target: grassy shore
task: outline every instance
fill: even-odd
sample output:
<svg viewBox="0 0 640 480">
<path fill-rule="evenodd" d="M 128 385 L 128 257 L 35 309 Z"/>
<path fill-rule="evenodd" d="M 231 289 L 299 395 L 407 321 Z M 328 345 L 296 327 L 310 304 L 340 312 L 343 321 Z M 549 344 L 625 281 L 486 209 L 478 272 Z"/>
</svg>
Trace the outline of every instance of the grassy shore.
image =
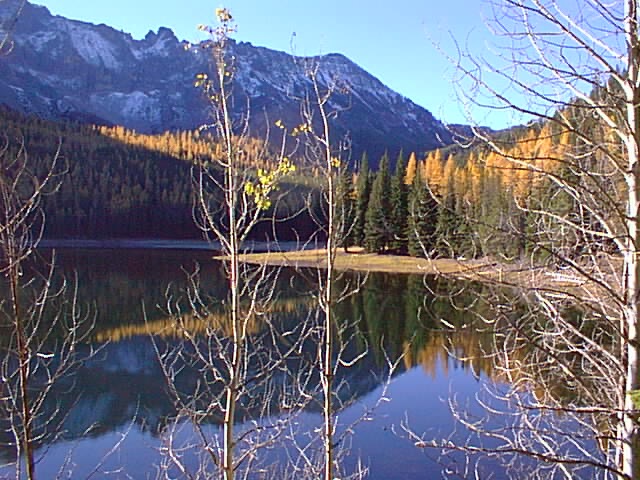
<svg viewBox="0 0 640 480">
<path fill-rule="evenodd" d="M 335 269 L 344 271 L 377 272 L 442 275 L 447 277 L 489 282 L 496 282 L 517 285 L 545 285 L 552 288 L 565 287 L 576 287 L 579 281 L 568 273 L 558 272 L 551 272 L 545 269 L 526 264 L 501 263 L 487 259 L 449 259 L 443 258 L 431 259 L 392 255 L 384 255 L 364 253 L 361 249 L 353 248 L 348 252 L 337 250 L 335 261 Z M 257 253 L 241 255 L 240 260 L 247 263 L 263 264 L 301 268 L 326 268 L 326 251 L 323 249 L 282 252 Z"/>
<path fill-rule="evenodd" d="M 360 249 L 353 249 L 348 252 L 341 250 L 336 251 L 335 268 L 342 271 L 346 270 L 368 272 L 410 273 L 415 274 L 426 273 L 435 274 L 439 273 L 448 274 L 472 269 L 478 271 L 488 266 L 484 263 L 479 261 L 465 262 L 448 259 L 438 259 L 434 260 L 394 255 L 382 255 L 365 253 Z M 241 262 L 288 266 L 299 268 L 326 268 L 326 251 L 322 249 L 285 252 L 278 252 L 247 254 L 241 256 Z"/>
</svg>

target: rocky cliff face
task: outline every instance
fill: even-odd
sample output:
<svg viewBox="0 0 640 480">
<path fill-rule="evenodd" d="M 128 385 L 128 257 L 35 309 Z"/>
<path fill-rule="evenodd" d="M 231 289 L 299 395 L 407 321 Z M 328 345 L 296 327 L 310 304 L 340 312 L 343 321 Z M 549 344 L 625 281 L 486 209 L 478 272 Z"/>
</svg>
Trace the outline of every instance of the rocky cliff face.
<svg viewBox="0 0 640 480">
<path fill-rule="evenodd" d="M 0 58 L 0 102 L 18 110 L 49 118 L 67 118 L 121 125 L 144 132 L 197 128 L 208 118 L 208 107 L 199 90 L 193 87 L 195 75 L 209 70 L 211 60 L 205 49 L 187 47 L 169 29 L 161 28 L 140 40 L 105 25 L 95 25 L 51 15 L 45 7 L 27 4 L 19 18 L 12 33 L 13 51 Z M 262 135 L 266 124 L 281 118 L 293 125 L 300 122 L 299 95 L 310 86 L 303 67 L 313 61 L 320 65 L 319 78 L 324 87 L 334 81 L 340 86 L 331 99 L 330 107 L 339 112 L 335 125 L 336 136 L 348 134 L 352 142 L 354 158 L 366 149 L 374 160 L 386 149 L 392 155 L 402 147 L 406 151 L 423 151 L 451 142 L 450 133 L 428 111 L 395 92 L 342 55 L 334 54 L 311 58 L 303 58 L 245 43 L 232 43 L 230 54 L 235 57 L 235 108 L 238 115 L 249 106 L 253 134 Z M 0 21 L 4 23 L 11 13 L 16 0 L 5 0 L 0 11 Z"/>
</svg>

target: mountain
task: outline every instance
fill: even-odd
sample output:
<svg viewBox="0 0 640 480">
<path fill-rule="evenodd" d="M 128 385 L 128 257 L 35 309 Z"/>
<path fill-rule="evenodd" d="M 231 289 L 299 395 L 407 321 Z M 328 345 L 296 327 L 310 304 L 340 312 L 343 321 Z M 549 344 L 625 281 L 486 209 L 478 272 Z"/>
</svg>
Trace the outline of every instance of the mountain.
<svg viewBox="0 0 640 480">
<path fill-rule="evenodd" d="M 161 28 L 139 40 L 103 24 L 96 25 L 52 15 L 47 8 L 27 3 L 12 32 L 13 50 L 0 58 L 0 102 L 20 111 L 51 119 L 67 118 L 91 122 L 120 125 L 147 133 L 157 133 L 169 130 L 191 130 L 203 124 L 208 116 L 208 108 L 200 91 L 193 86 L 195 75 L 210 70 L 210 57 L 203 48 L 187 48 L 187 42 L 179 41 L 170 29 Z M 352 143 L 354 159 L 366 150 L 374 162 L 387 149 L 394 159 L 398 150 L 423 152 L 451 142 L 451 134 L 430 112 L 390 89 L 346 57 L 336 54 L 313 57 L 299 57 L 241 42 L 232 42 L 230 54 L 236 58 L 235 113 L 238 117 L 249 104 L 252 134 L 264 135 L 265 126 L 280 119 L 292 127 L 300 123 L 300 94 L 310 86 L 303 67 L 313 61 L 320 65 L 318 77 L 322 87 L 336 80 L 340 88 L 332 96 L 329 107 L 338 111 L 334 131 L 339 138 L 348 133 Z M 18 0 L 5 0 L 0 11 L 0 22 L 5 26 L 17 7 Z"/>
</svg>

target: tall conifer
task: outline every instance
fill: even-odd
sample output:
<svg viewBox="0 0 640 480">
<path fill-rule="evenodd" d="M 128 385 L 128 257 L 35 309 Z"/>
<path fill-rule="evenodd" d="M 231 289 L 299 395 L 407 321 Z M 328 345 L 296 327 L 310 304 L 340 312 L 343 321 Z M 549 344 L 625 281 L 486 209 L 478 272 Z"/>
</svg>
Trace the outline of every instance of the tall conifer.
<svg viewBox="0 0 640 480">
<path fill-rule="evenodd" d="M 390 247 L 395 253 L 402 254 L 406 254 L 407 250 L 407 239 L 406 235 L 407 227 L 407 204 L 408 188 L 405 184 L 406 170 L 404 156 L 401 150 L 396 161 L 395 171 L 390 184 L 390 199 L 391 207 L 390 230 Z"/>
<path fill-rule="evenodd" d="M 364 244 L 364 237 L 366 217 L 366 213 L 368 206 L 371 187 L 370 174 L 368 162 L 368 157 L 366 151 L 362 155 L 355 188 L 355 214 L 354 223 L 352 231 L 353 244 L 363 246 Z"/>
<path fill-rule="evenodd" d="M 421 176 L 419 171 L 417 171 L 409 191 L 408 198 L 408 217 L 406 234 L 408 251 L 409 255 L 418 257 L 423 256 L 428 256 L 435 246 L 435 240 L 436 224 L 438 216 L 438 205 Z"/>
<path fill-rule="evenodd" d="M 388 154 L 385 152 L 380 161 L 378 171 L 375 179 L 372 185 L 368 208 L 366 212 L 365 233 L 364 246 L 366 251 L 374 253 L 382 253 L 388 245 L 391 237 L 390 232 L 390 186 L 389 163 Z"/>
<path fill-rule="evenodd" d="M 336 206 L 336 224 L 338 228 L 338 246 L 343 247 L 346 253 L 349 247 L 354 244 L 354 223 L 355 211 L 354 206 L 352 173 L 346 161 L 341 167 L 336 190 L 337 203 Z"/>
</svg>

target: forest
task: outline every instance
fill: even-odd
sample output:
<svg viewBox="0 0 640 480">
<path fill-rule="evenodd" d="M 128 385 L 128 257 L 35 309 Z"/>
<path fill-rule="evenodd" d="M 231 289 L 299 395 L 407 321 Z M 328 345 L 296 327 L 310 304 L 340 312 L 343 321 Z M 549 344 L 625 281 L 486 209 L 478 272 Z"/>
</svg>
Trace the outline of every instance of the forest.
<svg viewBox="0 0 640 480">
<path fill-rule="evenodd" d="M 379 169 L 371 172 L 366 152 L 357 162 L 343 162 L 338 176 L 337 193 L 342 247 L 362 246 L 367 252 L 450 258 L 478 258 L 491 252 L 510 260 L 535 253 L 549 257 L 552 248 L 544 238 L 554 236 L 553 230 L 535 231 L 534 216 L 527 212 L 534 202 L 552 201 L 558 212 L 572 211 L 571 199 L 549 181 L 549 177 L 535 172 L 562 168 L 558 158 L 571 140 L 567 132 L 556 132 L 548 125 L 533 125 L 500 132 L 494 140 L 506 151 L 503 155 L 486 148 L 463 149 L 454 145 L 422 154 L 400 152 L 393 162 L 386 153 L 378 160 Z M 0 125 L 14 136 L 6 148 L 15 149 L 24 144 L 41 169 L 45 169 L 54 152 L 52 146 L 59 145 L 66 172 L 58 193 L 44 198 L 44 210 L 47 217 L 45 235 L 49 238 L 201 238 L 193 220 L 193 167 L 220 154 L 220 149 L 198 132 L 166 132 L 160 135 L 145 135 L 120 127 L 94 126 L 71 122 L 52 122 L 1 108 Z M 265 220 L 253 233 L 254 239 L 325 239 L 322 221 L 321 181 L 317 169 L 306 166 L 300 157 L 298 170 L 281 183 L 274 206 L 264 213 Z M 246 153 L 247 169 L 267 168 L 261 150 L 270 147 L 258 139 L 253 139 Z M 530 159 L 531 168 L 514 166 L 508 158 Z M 274 224 L 267 219 L 280 219 Z"/>
<path fill-rule="evenodd" d="M 34 116 L 27 116 L 0 106 L 0 126 L 6 134 L 6 153 L 11 158 L 23 147 L 34 162 L 36 173 L 46 171 L 59 147 L 62 181 L 58 192 L 43 198 L 43 207 L 46 217 L 45 236 L 49 238 L 147 238 L 198 239 L 203 236 L 194 223 L 193 168 L 207 159 L 215 158 L 221 151 L 196 132 L 167 132 L 161 135 L 145 135 L 117 126 L 112 127 L 91 125 L 74 122 L 53 122 Z M 263 240 L 274 237 L 274 231 L 281 240 L 295 239 L 299 235 L 309 237 L 316 230 L 304 208 L 309 198 L 314 199 L 312 182 L 302 178 L 291 178 L 289 183 L 281 183 L 279 200 L 264 219 L 271 218 L 276 207 L 281 220 L 274 225 L 266 220 L 255 229 L 255 238 Z M 247 149 L 247 167 L 256 170 L 265 166 L 253 161 L 250 156 L 265 147 L 264 142 L 254 140 Z"/>
</svg>

